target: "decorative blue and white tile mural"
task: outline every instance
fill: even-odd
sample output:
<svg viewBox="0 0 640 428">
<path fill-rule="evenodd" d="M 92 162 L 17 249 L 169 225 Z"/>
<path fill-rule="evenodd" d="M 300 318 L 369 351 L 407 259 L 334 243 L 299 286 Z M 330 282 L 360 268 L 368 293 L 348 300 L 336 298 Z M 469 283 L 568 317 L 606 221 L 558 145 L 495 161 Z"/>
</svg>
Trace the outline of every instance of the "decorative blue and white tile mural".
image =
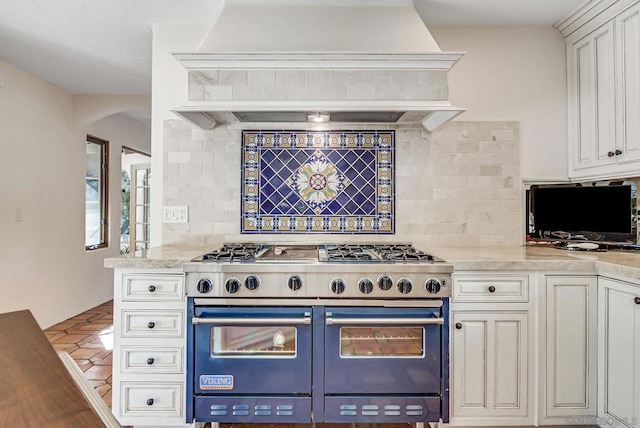
<svg viewBox="0 0 640 428">
<path fill-rule="evenodd" d="M 333 233 L 362 234 L 394 234 L 394 168 L 395 164 L 394 145 L 394 131 L 331 131 L 323 132 L 301 131 L 273 132 L 269 131 L 242 131 L 242 233 Z"/>
</svg>

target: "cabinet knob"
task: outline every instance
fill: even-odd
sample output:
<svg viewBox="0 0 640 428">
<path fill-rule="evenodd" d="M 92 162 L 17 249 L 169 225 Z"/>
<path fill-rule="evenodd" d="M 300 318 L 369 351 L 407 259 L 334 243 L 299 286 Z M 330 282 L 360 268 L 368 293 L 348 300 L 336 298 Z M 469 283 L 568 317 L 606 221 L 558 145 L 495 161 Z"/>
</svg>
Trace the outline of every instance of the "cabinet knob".
<svg viewBox="0 0 640 428">
<path fill-rule="evenodd" d="M 615 154 L 613 151 L 609 151 L 607 154 L 608 157 L 612 157 L 616 155 Z"/>
<path fill-rule="evenodd" d="M 153 329 L 155 326 L 155 322 L 151 321 L 153 322 L 149 322 L 148 324 L 148 328 L 150 329 Z"/>
<path fill-rule="evenodd" d="M 150 285 L 148 288 L 149 292 L 153 292 L 152 293 L 156 291 L 156 286 L 154 285 Z"/>
<path fill-rule="evenodd" d="M 155 358 L 148 358 L 146 362 L 147 362 L 148 365 L 153 365 L 155 360 L 153 359 Z"/>
<path fill-rule="evenodd" d="M 621 155 L 622 153 L 622 151 L 618 149 L 616 150 L 615 151 L 615 155 Z"/>
<path fill-rule="evenodd" d="M 634 299 L 634 303 L 638 305 L 640 305 L 640 297 L 635 297 Z"/>
<path fill-rule="evenodd" d="M 152 406 L 154 403 L 154 399 L 152 398 L 150 398 L 146 400 L 146 404 L 149 406 Z"/>
<path fill-rule="evenodd" d="M 456 323 L 455 326 L 456 329 L 462 329 L 462 323 Z"/>
<path fill-rule="evenodd" d="M 490 286 L 489 285 L 488 290 L 490 293 L 494 293 L 496 290 L 495 286 Z"/>
</svg>

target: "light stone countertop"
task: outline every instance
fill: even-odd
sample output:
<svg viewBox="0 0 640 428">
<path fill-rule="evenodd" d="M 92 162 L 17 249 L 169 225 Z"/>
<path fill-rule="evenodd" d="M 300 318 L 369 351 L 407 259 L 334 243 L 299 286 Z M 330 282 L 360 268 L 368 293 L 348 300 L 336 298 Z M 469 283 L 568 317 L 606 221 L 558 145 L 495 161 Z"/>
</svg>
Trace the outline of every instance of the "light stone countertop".
<svg viewBox="0 0 640 428">
<path fill-rule="evenodd" d="M 139 269 L 182 268 L 183 264 L 190 261 L 195 258 L 213 250 L 221 245 L 212 245 L 210 246 L 162 246 L 149 249 L 146 257 L 124 256 L 113 258 L 106 258 L 103 265 L 107 268 L 132 268 Z"/>
<path fill-rule="evenodd" d="M 620 250 L 602 251 L 569 251 L 541 245 L 509 247 L 432 247 L 417 241 L 413 244 L 419 249 L 434 255 L 454 265 L 454 272 L 467 271 L 540 271 L 557 272 L 564 271 L 589 274 L 616 275 L 627 277 L 631 279 L 640 279 L 640 251 L 624 251 Z M 147 269 L 169 268 L 180 269 L 183 264 L 220 246 L 212 245 L 206 247 L 200 246 L 163 246 L 150 249 L 147 257 L 135 257 L 131 256 L 105 259 L 105 268 L 124 268 Z"/>
</svg>

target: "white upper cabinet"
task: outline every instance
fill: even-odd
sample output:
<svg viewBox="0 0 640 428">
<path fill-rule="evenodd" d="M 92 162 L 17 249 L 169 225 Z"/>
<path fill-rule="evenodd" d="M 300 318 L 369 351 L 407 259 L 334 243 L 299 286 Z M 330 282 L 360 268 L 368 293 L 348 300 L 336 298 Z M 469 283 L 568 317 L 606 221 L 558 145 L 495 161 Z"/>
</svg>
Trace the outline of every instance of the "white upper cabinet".
<svg viewBox="0 0 640 428">
<path fill-rule="evenodd" d="M 571 141 L 569 151 L 573 169 L 573 175 L 579 175 L 583 170 L 614 163 L 614 157 L 607 154 L 615 151 L 614 82 L 614 34 L 613 23 L 608 23 L 576 42 L 568 46 L 569 81 L 569 103 L 571 111 L 569 128 Z"/>
<path fill-rule="evenodd" d="M 615 61 L 616 67 L 616 93 L 619 94 L 616 104 L 616 132 L 617 138 L 616 150 L 621 152 L 616 159 L 617 163 L 622 165 L 631 164 L 634 171 L 638 171 L 637 163 L 640 159 L 640 4 L 636 4 L 616 17 L 615 22 L 616 57 Z"/>
<path fill-rule="evenodd" d="M 612 4 L 605 12 L 572 33 L 567 38 L 569 129 L 569 175 L 572 180 L 621 178 L 640 172 L 640 6 L 638 2 L 622 10 L 617 10 L 630 3 L 621 1 Z M 602 17 L 611 15 L 609 20 L 602 22 Z"/>
</svg>

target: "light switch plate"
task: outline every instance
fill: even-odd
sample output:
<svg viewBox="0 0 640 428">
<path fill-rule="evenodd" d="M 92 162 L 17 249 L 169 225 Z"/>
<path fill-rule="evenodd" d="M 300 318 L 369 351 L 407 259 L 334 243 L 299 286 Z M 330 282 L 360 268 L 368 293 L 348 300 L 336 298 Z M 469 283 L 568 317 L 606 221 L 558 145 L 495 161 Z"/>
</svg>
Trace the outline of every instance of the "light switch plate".
<svg viewBox="0 0 640 428">
<path fill-rule="evenodd" d="M 188 223 L 188 206 L 163 206 L 163 223 Z"/>
</svg>

